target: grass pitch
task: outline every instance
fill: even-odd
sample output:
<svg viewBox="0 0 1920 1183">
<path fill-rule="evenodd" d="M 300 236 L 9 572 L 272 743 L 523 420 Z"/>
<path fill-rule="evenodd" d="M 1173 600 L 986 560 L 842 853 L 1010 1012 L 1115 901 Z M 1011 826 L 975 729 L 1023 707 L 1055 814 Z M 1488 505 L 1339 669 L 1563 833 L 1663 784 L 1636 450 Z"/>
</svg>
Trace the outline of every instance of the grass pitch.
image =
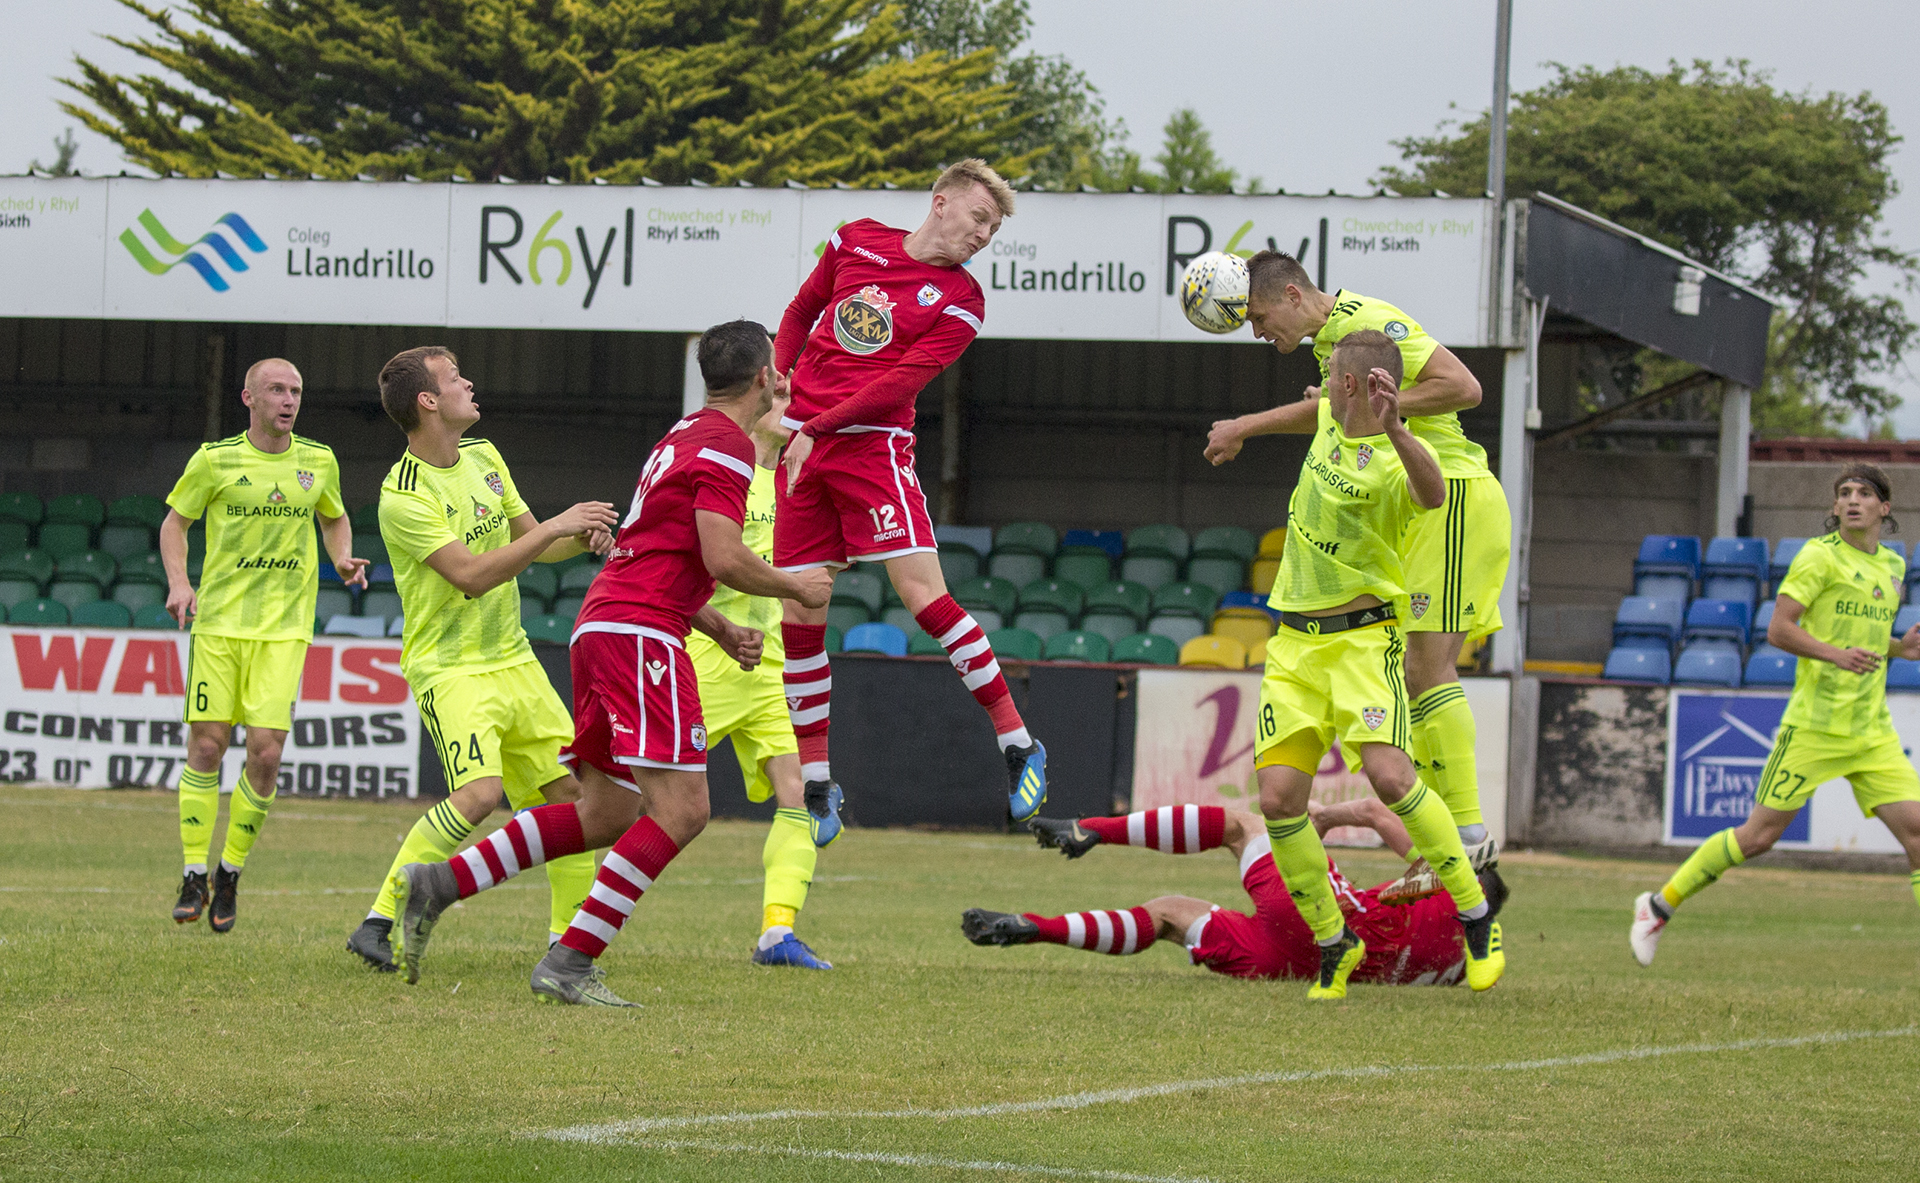
<svg viewBox="0 0 1920 1183">
<path fill-rule="evenodd" d="M 1509 855 L 1508 978 L 1495 990 L 1359 987 L 1344 1005 L 1308 1006 L 1303 984 L 1240 983 L 1189 967 L 1177 944 L 1118 959 L 1058 948 L 974 949 L 957 932 L 964 906 L 1050 911 L 1129 905 L 1175 891 L 1244 907 L 1231 858 L 1104 848 L 1073 864 L 1021 837 L 856 830 L 824 854 L 801 932 L 838 967 L 830 973 L 754 969 L 747 961 L 758 918 L 760 826 L 716 822 L 650 893 L 605 961 L 612 985 L 646 1009 L 613 1013 L 534 1007 L 526 984 L 548 914 L 543 878 L 522 878 L 447 915 L 419 987 L 363 971 L 342 947 L 416 811 L 405 806 L 288 800 L 277 809 L 244 878 L 238 927 L 224 938 L 167 919 L 178 878 L 175 808 L 170 795 L 37 790 L 0 788 L 10 828 L 0 859 L 0 1178 L 37 1179 L 937 1180 L 1040 1179 L 1643 1180 L 1913 1177 L 1920 1149 L 1913 1131 L 1912 1068 L 1920 1059 L 1920 914 L 1902 878 L 1744 868 L 1686 908 L 1651 971 L 1633 965 L 1623 939 L 1631 897 L 1667 874 L 1656 864 Z M 1388 878 L 1391 856 L 1356 854 L 1341 860 L 1357 882 Z M 1843 1041 L 1781 1042 L 1834 1033 L 1877 1033 Z"/>
</svg>

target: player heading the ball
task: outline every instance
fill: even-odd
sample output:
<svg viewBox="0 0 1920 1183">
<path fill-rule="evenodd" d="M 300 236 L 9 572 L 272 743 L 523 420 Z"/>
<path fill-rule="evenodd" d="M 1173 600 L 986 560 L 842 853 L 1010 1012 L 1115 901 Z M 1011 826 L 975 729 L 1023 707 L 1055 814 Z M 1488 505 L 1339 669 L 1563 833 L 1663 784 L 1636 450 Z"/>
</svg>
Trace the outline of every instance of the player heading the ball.
<svg viewBox="0 0 1920 1183">
<path fill-rule="evenodd" d="M 964 684 L 989 715 L 1008 768 L 1010 814 L 1018 821 L 1034 816 L 1046 798 L 1045 748 L 1029 736 L 982 628 L 947 592 L 926 500 L 914 470 L 914 399 L 933 377 L 958 360 L 983 325 L 985 295 L 964 264 L 987 245 L 1016 204 L 1012 188 L 985 162 L 971 158 L 948 167 L 934 183 L 929 213 L 911 233 L 866 218 L 843 225 L 830 236 L 818 263 L 785 312 L 775 345 L 775 369 L 791 381 L 792 403 L 786 425 L 796 433 L 783 453 L 787 479 L 779 484 L 774 561 L 782 570 L 838 569 L 854 561 L 883 562 L 894 587 L 922 629 L 941 643 Z M 826 611 L 789 606 L 783 627 L 787 695 L 811 801 L 833 790 L 828 751 L 831 674 L 824 643 Z"/>
</svg>

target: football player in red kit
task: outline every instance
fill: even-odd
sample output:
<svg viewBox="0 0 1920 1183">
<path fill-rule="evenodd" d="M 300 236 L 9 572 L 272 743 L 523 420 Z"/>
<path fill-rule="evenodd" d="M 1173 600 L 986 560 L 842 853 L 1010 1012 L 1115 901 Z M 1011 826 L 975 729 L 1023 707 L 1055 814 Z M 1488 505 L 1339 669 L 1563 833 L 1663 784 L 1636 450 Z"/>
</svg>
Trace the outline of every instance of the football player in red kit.
<svg viewBox="0 0 1920 1183">
<path fill-rule="evenodd" d="M 749 670 L 760 660 L 762 633 L 730 622 L 707 604 L 717 580 L 747 594 L 790 599 L 808 608 L 824 608 L 831 595 L 831 575 L 825 568 L 786 574 L 769 566 L 742 542 L 742 525 L 756 451 L 745 430 L 772 407 L 774 381 L 768 332 L 757 323 L 736 321 L 707 330 L 696 352 L 707 389 L 706 406 L 676 423 L 650 453 L 606 564 L 589 589 L 570 645 L 575 737 L 559 758 L 575 770 L 583 790 L 578 802 L 523 811 L 493 835 L 444 863 L 408 865 L 395 877 L 407 981 L 416 981 L 428 938 L 441 913 L 452 904 L 552 858 L 611 845 L 587 898 L 568 930 L 534 969 L 530 986 L 539 1001 L 630 1007 L 607 987 L 596 961 L 664 867 L 704 828 L 709 814 L 705 767 L 707 745 L 694 667 L 684 645 L 690 628 L 699 628 Z"/>
<path fill-rule="evenodd" d="M 963 265 L 989 242 L 1014 205 L 1013 191 L 981 160 L 965 160 L 948 168 L 933 185 L 930 213 L 911 233 L 866 218 L 838 227 L 784 316 L 775 344 L 775 367 L 790 380 L 792 400 L 786 424 L 795 434 L 784 452 L 786 479 L 778 485 L 773 564 L 785 571 L 836 570 L 853 561 L 880 562 L 920 627 L 941 643 L 968 690 L 989 715 L 1009 770 L 1011 815 L 1022 822 L 1036 814 L 1046 797 L 1045 749 L 1028 734 L 981 626 L 947 594 L 932 524 L 914 469 L 914 398 L 931 379 L 958 359 L 980 329 L 985 312 L 982 288 Z M 786 695 L 802 761 L 808 809 L 830 834 L 842 798 L 827 761 L 831 675 L 824 645 L 826 610 L 788 607 L 783 626 Z"/>
<path fill-rule="evenodd" d="M 1043 846 L 1054 846 L 1073 859 L 1102 843 L 1129 845 L 1182 855 L 1226 846 L 1238 859 L 1243 886 L 1254 905 L 1253 913 L 1237 912 L 1191 896 L 1163 896 L 1131 909 L 1074 913 L 1056 917 L 970 909 L 963 914 L 963 933 L 977 946 L 1050 942 L 1118 956 L 1141 951 L 1160 938 L 1181 940 L 1192 962 L 1224 975 L 1251 978 L 1317 979 L 1321 962 L 1319 949 L 1274 866 L 1263 822 L 1251 815 L 1215 807 L 1179 805 L 1112 818 L 1065 820 L 1035 818 L 1028 824 Z M 1348 926 L 1363 937 L 1368 952 L 1350 980 L 1393 985 L 1451 985 L 1460 981 L 1466 960 L 1462 933 L 1451 898 L 1443 892 L 1402 907 L 1381 905 L 1378 888 L 1355 889 L 1329 860 L 1328 876 Z M 1379 801 L 1370 798 L 1325 806 L 1309 803 L 1312 822 L 1320 833 L 1338 825 L 1374 829 L 1404 859 L 1412 843 L 1401 820 Z M 1493 869 L 1479 877 L 1495 913 L 1508 893 Z"/>
</svg>

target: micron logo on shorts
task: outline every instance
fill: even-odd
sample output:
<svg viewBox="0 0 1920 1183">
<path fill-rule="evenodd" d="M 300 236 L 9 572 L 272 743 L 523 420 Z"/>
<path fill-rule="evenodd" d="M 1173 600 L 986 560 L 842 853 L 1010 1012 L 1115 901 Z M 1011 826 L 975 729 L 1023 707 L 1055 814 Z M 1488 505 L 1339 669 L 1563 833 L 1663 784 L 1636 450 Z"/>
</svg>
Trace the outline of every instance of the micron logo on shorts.
<svg viewBox="0 0 1920 1183">
<path fill-rule="evenodd" d="M 150 209 L 144 209 L 136 220 L 151 239 L 153 248 L 131 226 L 121 233 L 119 240 L 143 269 L 156 276 L 165 274 L 180 265 L 190 266 L 216 292 L 229 291 L 231 284 L 214 258 L 233 274 L 249 270 L 249 264 L 234 241 L 253 254 L 266 254 L 267 245 L 239 213 L 230 212 L 217 219 L 213 227 L 192 242 L 184 243 L 175 238 Z"/>
</svg>

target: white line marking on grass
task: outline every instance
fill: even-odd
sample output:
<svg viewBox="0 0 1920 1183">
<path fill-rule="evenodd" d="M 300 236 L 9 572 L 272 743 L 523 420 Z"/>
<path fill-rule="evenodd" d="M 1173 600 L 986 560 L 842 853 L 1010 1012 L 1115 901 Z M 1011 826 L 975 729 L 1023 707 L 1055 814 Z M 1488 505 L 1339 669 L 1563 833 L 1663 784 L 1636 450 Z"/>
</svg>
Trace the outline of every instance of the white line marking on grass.
<svg viewBox="0 0 1920 1183">
<path fill-rule="evenodd" d="M 1476 1065 L 1387 1065 L 1258 1073 L 1234 1077 L 1175 1081 L 1136 1087 L 1082 1092 L 1024 1102 L 1004 1102 L 954 1108 L 842 1111 L 797 1109 L 631 1119 L 614 1123 L 579 1125 L 523 1135 L 564 1142 L 608 1143 L 659 1130 L 722 1125 L 740 1125 L 782 1120 L 834 1120 L 948 1119 L 1069 1110 L 1183 1094 L 1258 1085 L 1336 1079 L 1382 1078 L 1443 1072 L 1512 1072 L 1608 1064 L 1679 1055 L 1774 1049 L 1907 1037 L 1920 1034 L 1920 1025 L 1895 1029 L 1825 1033 L 1805 1036 L 1620 1049 L 1569 1056 Z"/>
<path fill-rule="evenodd" d="M 703 1142 L 687 1140 L 663 1140 L 644 1143 L 647 1149 L 676 1149 L 783 1156 L 860 1163 L 1005 1173 L 1015 1173 L 1062 1178 L 1113 1181 L 1117 1183 L 1212 1183 L 1204 1177 L 1155 1175 L 994 1161 L 950 1159 L 932 1156 Z"/>
</svg>

